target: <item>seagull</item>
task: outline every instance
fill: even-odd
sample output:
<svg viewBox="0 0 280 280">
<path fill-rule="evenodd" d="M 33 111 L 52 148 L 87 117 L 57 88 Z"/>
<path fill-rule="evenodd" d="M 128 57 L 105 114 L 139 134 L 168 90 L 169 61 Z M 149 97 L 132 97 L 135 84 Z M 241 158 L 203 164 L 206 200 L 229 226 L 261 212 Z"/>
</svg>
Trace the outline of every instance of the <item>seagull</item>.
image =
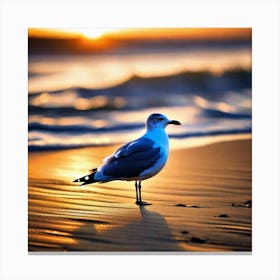
<svg viewBox="0 0 280 280">
<path fill-rule="evenodd" d="M 89 174 L 73 181 L 76 182 L 82 183 L 80 186 L 97 182 L 99 183 L 103 183 L 116 180 L 135 181 L 136 199 L 136 205 L 150 205 L 149 203 L 142 201 L 141 194 L 141 182 L 154 176 L 161 171 L 167 162 L 169 151 L 169 143 L 168 136 L 165 130 L 166 126 L 170 124 L 177 125 L 181 125 L 180 121 L 170 120 L 162 114 L 154 113 L 147 118 L 146 125 L 146 131 L 143 136 L 122 146 L 111 155 L 105 158 L 102 165 L 97 168 L 92 169 L 90 174 Z"/>
</svg>

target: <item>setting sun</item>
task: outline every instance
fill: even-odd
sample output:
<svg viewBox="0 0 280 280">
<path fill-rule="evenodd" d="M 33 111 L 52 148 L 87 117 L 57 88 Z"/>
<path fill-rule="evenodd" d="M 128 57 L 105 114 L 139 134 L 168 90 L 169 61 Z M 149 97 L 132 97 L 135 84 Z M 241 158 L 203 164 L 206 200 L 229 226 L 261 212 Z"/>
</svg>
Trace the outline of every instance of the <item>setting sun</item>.
<svg viewBox="0 0 280 280">
<path fill-rule="evenodd" d="M 70 34 L 73 34 L 80 35 L 87 38 L 88 39 L 98 39 L 106 34 L 114 31 L 114 29 L 98 28 L 68 28 L 64 29 L 58 29 L 62 32 L 66 32 Z"/>
<path fill-rule="evenodd" d="M 108 29 L 81 29 L 79 32 L 84 36 L 88 38 L 89 39 L 97 39 L 101 37 L 109 31 Z"/>
</svg>

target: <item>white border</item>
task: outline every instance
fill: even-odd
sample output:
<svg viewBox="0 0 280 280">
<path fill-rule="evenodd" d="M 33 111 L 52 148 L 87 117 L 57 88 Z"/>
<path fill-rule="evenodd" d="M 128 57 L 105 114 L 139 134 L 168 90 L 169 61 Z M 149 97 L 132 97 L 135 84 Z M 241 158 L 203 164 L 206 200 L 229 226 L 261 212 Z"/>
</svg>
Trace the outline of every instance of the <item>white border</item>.
<svg viewBox="0 0 280 280">
<path fill-rule="evenodd" d="M 115 1 L 25 1 L 1 0 L 1 206 L 1 256 L 0 279 L 166 279 L 279 279 L 279 235 L 279 99 L 279 1 L 246 0 L 242 1 L 131 1 L 127 2 Z M 28 255 L 27 250 L 27 77 L 27 31 L 28 27 L 160 27 L 253 27 L 253 205 L 253 255 L 93 255 Z"/>
</svg>

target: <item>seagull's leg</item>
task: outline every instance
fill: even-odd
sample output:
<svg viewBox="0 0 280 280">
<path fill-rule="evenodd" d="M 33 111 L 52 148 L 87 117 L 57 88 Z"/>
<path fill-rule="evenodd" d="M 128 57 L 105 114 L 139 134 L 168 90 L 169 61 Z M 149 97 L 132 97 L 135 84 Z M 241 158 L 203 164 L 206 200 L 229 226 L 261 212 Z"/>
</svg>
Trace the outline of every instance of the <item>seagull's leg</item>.
<svg viewBox="0 0 280 280">
<path fill-rule="evenodd" d="M 136 195 L 136 204 L 138 204 L 138 186 L 137 181 L 135 181 L 135 185 Z"/>
<path fill-rule="evenodd" d="M 139 197 L 137 204 L 141 206 L 144 206 L 151 205 L 150 203 L 143 201 L 142 202 L 141 193 L 141 180 L 139 180 L 138 183 L 138 193 L 139 191 L 138 199 Z"/>
<path fill-rule="evenodd" d="M 140 205 L 142 203 L 141 194 L 141 180 L 139 180 L 138 188 L 139 190 L 139 195 L 140 201 L 139 199 Z"/>
</svg>

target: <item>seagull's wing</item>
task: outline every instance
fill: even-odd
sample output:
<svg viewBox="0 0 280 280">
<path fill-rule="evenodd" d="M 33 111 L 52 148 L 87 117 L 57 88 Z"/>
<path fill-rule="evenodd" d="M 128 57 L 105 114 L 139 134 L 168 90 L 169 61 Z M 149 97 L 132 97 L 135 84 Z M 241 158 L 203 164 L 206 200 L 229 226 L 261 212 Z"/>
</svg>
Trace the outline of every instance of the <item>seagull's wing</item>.
<svg viewBox="0 0 280 280">
<path fill-rule="evenodd" d="M 145 170 L 151 167 L 157 162 L 160 157 L 160 147 L 154 147 L 155 142 L 147 138 L 140 138 L 136 140 L 131 142 L 121 147 L 111 156 L 105 159 L 104 163 L 99 169 L 103 174 L 109 178 L 116 179 L 120 179 L 133 178 L 137 177 Z"/>
</svg>

